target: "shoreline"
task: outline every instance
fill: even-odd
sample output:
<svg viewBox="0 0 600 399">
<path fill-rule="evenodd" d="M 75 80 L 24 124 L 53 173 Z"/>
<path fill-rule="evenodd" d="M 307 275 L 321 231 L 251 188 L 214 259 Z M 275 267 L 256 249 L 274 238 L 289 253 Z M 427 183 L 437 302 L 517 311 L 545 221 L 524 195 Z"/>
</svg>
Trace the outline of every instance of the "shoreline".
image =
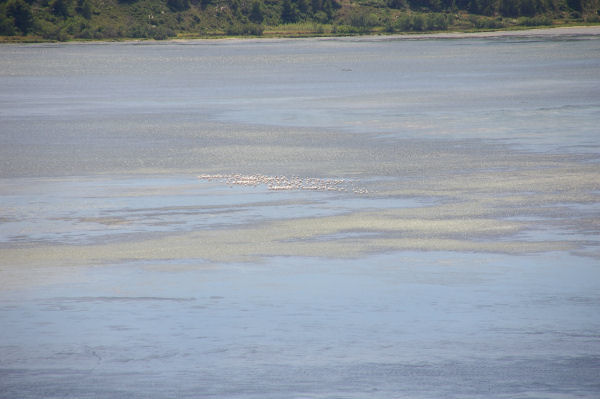
<svg viewBox="0 0 600 399">
<path fill-rule="evenodd" d="M 424 39 L 429 38 L 442 39 L 447 38 L 451 39 L 464 38 L 480 38 L 503 37 L 528 37 L 567 36 L 580 36 L 584 35 L 595 36 L 600 36 L 600 25 L 595 25 L 591 26 L 550 27 L 507 30 L 486 31 L 468 32 L 439 32 L 427 34 L 398 34 L 390 35 L 390 37 Z"/>
<path fill-rule="evenodd" d="M 600 25 L 580 25 L 576 26 L 567 26 L 495 30 L 486 30 L 470 32 L 458 31 L 453 31 L 421 33 L 374 34 L 335 36 L 330 35 L 316 36 L 276 36 L 248 37 L 226 36 L 214 38 L 175 38 L 164 40 L 145 39 L 87 40 L 70 40 L 65 42 L 53 41 L 23 41 L 19 40 L 9 41 L 0 39 L 0 45 L 21 45 L 26 44 L 30 45 L 67 44 L 75 45 L 88 44 L 162 44 L 177 43 L 181 44 L 202 42 L 207 43 L 250 43 L 275 41 L 273 42 L 304 40 L 337 40 L 368 41 L 403 40 L 453 39 L 521 37 L 600 36 Z"/>
</svg>

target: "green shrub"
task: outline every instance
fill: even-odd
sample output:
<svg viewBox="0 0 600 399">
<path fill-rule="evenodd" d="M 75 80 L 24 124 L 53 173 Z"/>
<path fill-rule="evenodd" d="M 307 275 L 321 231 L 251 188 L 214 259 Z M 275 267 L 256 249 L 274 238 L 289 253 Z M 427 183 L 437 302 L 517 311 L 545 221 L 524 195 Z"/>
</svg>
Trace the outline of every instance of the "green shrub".
<svg viewBox="0 0 600 399">
<path fill-rule="evenodd" d="M 355 28 L 359 31 L 368 31 L 373 27 L 379 24 L 378 18 L 373 14 L 365 10 L 361 10 L 363 11 L 354 12 L 350 14 L 349 19 L 349 25 Z"/>
<path fill-rule="evenodd" d="M 80 32 L 75 35 L 76 38 L 83 39 L 91 39 L 93 36 L 92 29 L 88 27 L 85 28 L 79 31 Z"/>
<path fill-rule="evenodd" d="M 13 20 L 14 26 L 24 35 L 28 34 L 33 27 L 34 22 L 31 7 L 29 4 L 22 0 L 9 0 L 6 5 L 6 15 Z"/>
<path fill-rule="evenodd" d="M 69 11 L 69 7 L 68 0 L 54 0 L 51 4 L 51 9 L 53 14 L 57 16 L 65 18 L 69 16 L 70 15 Z"/>
<path fill-rule="evenodd" d="M 232 23 L 226 28 L 226 32 L 228 35 L 241 36 L 251 35 L 256 36 L 261 36 L 264 30 L 262 26 L 254 23 Z"/>
<path fill-rule="evenodd" d="M 62 41 L 66 41 L 69 39 L 69 35 L 67 33 L 66 29 L 59 26 L 47 26 L 47 28 L 42 31 L 42 38 L 49 40 Z"/>
<path fill-rule="evenodd" d="M 281 18 L 282 23 L 292 23 L 297 22 L 299 17 L 299 13 L 297 7 L 293 4 L 292 4 L 291 0 L 284 0 L 282 5 Z"/>
<path fill-rule="evenodd" d="M 263 7 L 261 2 L 257 0 L 255 0 L 252 5 L 252 6 L 249 17 L 250 21 L 251 21 L 256 24 L 260 24 L 263 22 L 264 18 L 263 11 Z"/>
<path fill-rule="evenodd" d="M 406 14 L 403 14 L 399 16 L 394 25 L 395 29 L 401 32 L 407 32 L 411 30 L 412 30 L 412 22 L 410 16 Z"/>
<path fill-rule="evenodd" d="M 92 7 L 89 1 L 90 0 L 78 0 L 78 3 L 76 9 L 77 13 L 78 13 L 86 19 L 90 19 L 92 15 Z"/>
<path fill-rule="evenodd" d="M 131 37 L 132 38 L 149 38 L 150 36 L 149 32 L 149 28 L 148 26 L 140 25 L 133 25 L 135 26 L 131 26 L 127 32 L 127 36 Z"/>
<path fill-rule="evenodd" d="M 189 9 L 189 1 L 187 0 L 167 0 L 167 6 L 173 11 L 177 12 L 184 11 L 188 9 Z"/>
<path fill-rule="evenodd" d="M 323 24 L 323 23 L 327 23 L 331 19 L 329 15 L 323 11 L 322 12 L 321 10 L 314 13 L 313 18 L 316 21 Z"/>
<path fill-rule="evenodd" d="M 406 9 L 409 7 L 408 4 L 407 0 L 388 0 L 387 5 L 389 6 L 388 7 L 396 9 Z"/>
<path fill-rule="evenodd" d="M 517 22 L 519 25 L 528 26 L 544 26 L 551 25 L 553 21 L 549 18 L 545 16 L 537 16 L 532 18 L 528 17 L 522 17 L 518 18 Z"/>
<path fill-rule="evenodd" d="M 473 16 L 469 19 L 473 26 L 479 29 L 499 29 L 505 27 L 504 23 L 500 17 L 496 18 L 481 17 Z"/>
<path fill-rule="evenodd" d="M 412 26 L 413 30 L 418 31 L 423 31 L 425 28 L 425 18 L 420 14 L 416 14 L 412 19 Z"/>
<path fill-rule="evenodd" d="M 426 28 L 431 31 L 438 30 L 448 30 L 448 21 L 445 15 L 440 13 L 432 13 L 427 15 L 426 22 Z"/>
<path fill-rule="evenodd" d="M 317 34 L 323 34 L 325 31 L 323 24 L 315 22 L 312 25 L 312 31 Z"/>
<path fill-rule="evenodd" d="M 600 15 L 596 15 L 598 14 L 594 15 L 590 15 L 585 17 L 585 22 L 593 23 L 597 23 L 600 22 Z M 598 11 L 599 13 L 600 11 L 600 10 Z"/>
<path fill-rule="evenodd" d="M 359 33 L 359 29 L 350 25 L 342 24 L 337 24 L 332 27 L 332 33 L 335 34 L 345 35 L 350 34 L 354 34 Z"/>
<path fill-rule="evenodd" d="M 0 5 L 0 35 L 12 36 L 16 34 L 14 23 L 13 19 L 5 16 L 5 14 L 4 10 L 3 10 Z"/>
<path fill-rule="evenodd" d="M 171 29 L 160 26 L 157 26 L 150 31 L 150 37 L 155 40 L 165 40 L 170 38 L 176 36 L 175 32 Z"/>
</svg>

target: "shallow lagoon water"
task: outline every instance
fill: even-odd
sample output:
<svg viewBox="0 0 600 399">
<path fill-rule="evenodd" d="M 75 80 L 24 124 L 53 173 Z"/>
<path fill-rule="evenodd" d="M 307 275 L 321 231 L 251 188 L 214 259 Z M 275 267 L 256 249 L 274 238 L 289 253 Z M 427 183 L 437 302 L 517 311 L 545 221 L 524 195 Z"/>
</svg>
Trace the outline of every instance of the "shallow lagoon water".
<svg viewBox="0 0 600 399">
<path fill-rule="evenodd" d="M 3 335 L 0 345 L 0 390 L 6 398 L 132 398 L 596 398 L 600 392 L 600 294 L 599 207 L 600 35 L 593 27 L 584 34 L 541 34 L 413 40 L 383 38 L 1 46 L 0 51 L 0 319 Z M 346 190 L 270 189 L 264 184 L 249 186 L 200 176 L 235 174 L 307 179 L 344 179 Z"/>
</svg>

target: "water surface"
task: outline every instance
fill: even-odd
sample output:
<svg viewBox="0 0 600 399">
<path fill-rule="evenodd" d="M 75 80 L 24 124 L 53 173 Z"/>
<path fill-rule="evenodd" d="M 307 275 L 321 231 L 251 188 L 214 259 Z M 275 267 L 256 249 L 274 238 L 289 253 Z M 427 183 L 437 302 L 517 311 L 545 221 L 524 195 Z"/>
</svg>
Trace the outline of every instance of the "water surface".
<svg viewBox="0 0 600 399">
<path fill-rule="evenodd" d="M 594 28 L 583 34 L 520 34 L 512 36 L 417 39 L 384 38 L 31 45 L 0 46 L 0 319 L 4 336 L 0 344 L 0 388 L 6 398 L 68 397 L 85 398 L 596 398 L 600 392 L 600 179 L 598 126 L 600 122 L 600 35 Z M 274 188 L 264 181 L 289 182 Z"/>
</svg>

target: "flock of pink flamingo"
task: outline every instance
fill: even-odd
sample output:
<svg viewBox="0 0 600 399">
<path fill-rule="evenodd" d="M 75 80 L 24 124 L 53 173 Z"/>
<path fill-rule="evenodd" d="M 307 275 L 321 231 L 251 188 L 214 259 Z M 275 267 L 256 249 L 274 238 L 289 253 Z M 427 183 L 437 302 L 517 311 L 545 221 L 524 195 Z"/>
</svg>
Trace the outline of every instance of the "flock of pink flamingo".
<svg viewBox="0 0 600 399">
<path fill-rule="evenodd" d="M 369 194 L 367 189 L 355 187 L 350 179 L 336 179 L 310 178 L 294 176 L 290 177 L 282 176 L 269 176 L 257 174 L 250 175 L 234 174 L 202 174 L 197 176 L 200 179 L 210 181 L 221 181 L 228 185 L 254 186 L 266 185 L 268 189 L 274 191 L 297 190 L 327 191 L 340 192 L 352 192 L 356 194 Z"/>
</svg>

